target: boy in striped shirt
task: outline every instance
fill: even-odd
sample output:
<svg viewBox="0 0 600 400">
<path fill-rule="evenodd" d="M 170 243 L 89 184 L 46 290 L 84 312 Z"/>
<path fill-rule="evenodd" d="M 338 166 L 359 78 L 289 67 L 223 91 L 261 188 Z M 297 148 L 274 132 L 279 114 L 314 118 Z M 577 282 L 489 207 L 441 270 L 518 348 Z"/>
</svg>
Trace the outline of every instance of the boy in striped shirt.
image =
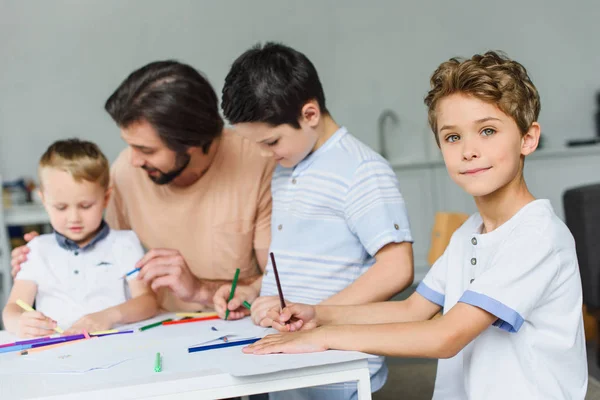
<svg viewBox="0 0 600 400">
<path fill-rule="evenodd" d="M 252 47 L 235 61 L 226 79 L 222 96 L 222 106 L 225 116 L 240 135 L 259 144 L 265 156 L 274 158 L 278 164 L 272 179 L 273 207 L 271 221 L 272 239 L 270 249 L 275 255 L 285 300 L 311 304 L 354 305 L 386 300 L 405 289 L 413 280 L 412 238 L 405 204 L 399 189 L 396 175 L 387 161 L 336 123 L 326 108 L 324 93 L 316 70 L 306 56 L 286 46 L 268 43 Z M 228 302 L 230 286 L 224 286 L 215 294 L 214 306 L 222 316 L 229 309 L 229 318 L 241 318 L 249 313 L 241 304 L 245 301 L 252 303 L 251 316 L 256 323 L 263 319 L 267 311 L 279 302 L 272 267 L 269 261 L 263 277 L 253 285 L 237 287 L 234 299 Z M 356 383 L 345 383 L 269 394 L 271 399 L 356 399 Z M 387 369 L 381 357 L 369 362 L 373 392 L 380 389 L 387 378 Z"/>
</svg>

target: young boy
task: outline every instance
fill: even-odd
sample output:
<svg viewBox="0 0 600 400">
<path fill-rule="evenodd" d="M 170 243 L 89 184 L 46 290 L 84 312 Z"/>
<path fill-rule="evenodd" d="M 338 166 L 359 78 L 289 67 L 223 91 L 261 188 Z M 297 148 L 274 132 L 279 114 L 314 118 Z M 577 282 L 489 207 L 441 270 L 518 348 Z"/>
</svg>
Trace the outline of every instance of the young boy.
<svg viewBox="0 0 600 400">
<path fill-rule="evenodd" d="M 587 368 L 582 316 L 582 292 L 574 241 L 568 229 L 556 215 L 547 200 L 536 200 L 528 190 L 523 175 L 524 158 L 537 148 L 541 129 L 537 122 L 540 106 L 538 93 L 523 65 L 492 52 L 463 61 L 453 59 L 441 64 L 431 79 L 431 88 L 425 100 L 429 110 L 429 120 L 451 178 L 475 199 L 478 211 L 455 232 L 446 250 L 410 298 L 402 302 L 391 302 L 349 307 L 331 307 L 294 304 L 281 312 L 272 308 L 265 321 L 282 331 L 308 331 L 270 336 L 243 351 L 257 354 L 320 351 L 328 349 L 354 350 L 394 356 L 440 358 L 433 399 L 583 399 L 587 388 Z M 445 314 L 440 318 L 430 319 L 442 308 Z"/>
<path fill-rule="evenodd" d="M 66 333 L 78 333 L 85 329 L 89 332 L 109 329 L 115 325 L 135 322 L 154 316 L 158 309 L 154 295 L 143 282 L 136 279 L 126 282 L 124 276 L 145 253 L 134 231 L 112 231 L 103 220 L 103 213 L 110 195 L 108 161 L 95 144 L 74 139 L 55 142 L 47 149 L 39 164 L 40 193 L 45 208 L 49 215 L 54 234 L 42 235 L 32 240 L 28 245 L 33 250 L 16 278 L 3 314 L 3 320 L 7 330 L 21 337 L 34 337 L 54 334 L 53 328 L 60 327 L 66 329 Z M 19 299 L 30 305 L 36 302 L 36 311 L 25 311 L 16 303 Z M 127 288 L 132 293 L 129 301 Z"/>
<path fill-rule="evenodd" d="M 269 43 L 249 49 L 235 61 L 225 81 L 222 104 L 224 114 L 240 135 L 259 144 L 265 156 L 274 158 L 278 164 L 272 179 L 273 210 L 271 220 L 272 239 L 270 251 L 274 253 L 285 298 L 293 302 L 347 305 L 387 300 L 410 285 L 413 279 L 412 240 L 405 204 L 398 187 L 396 175 L 386 160 L 354 137 L 343 127 L 338 126 L 326 108 L 324 94 L 316 69 L 306 56 L 286 46 Z M 245 315 L 240 303 L 246 300 L 252 303 L 252 317 L 257 322 L 279 301 L 272 266 L 269 262 L 263 279 L 253 287 L 238 287 L 235 298 L 227 304 L 230 286 L 226 284 L 215 296 L 214 303 L 221 316 L 228 307 L 232 319 Z M 356 396 L 356 383 L 347 383 L 318 388 L 303 389 L 270 394 L 270 399 L 350 399 Z M 381 357 L 370 363 L 373 390 L 378 390 L 385 382 L 387 370 Z"/>
</svg>

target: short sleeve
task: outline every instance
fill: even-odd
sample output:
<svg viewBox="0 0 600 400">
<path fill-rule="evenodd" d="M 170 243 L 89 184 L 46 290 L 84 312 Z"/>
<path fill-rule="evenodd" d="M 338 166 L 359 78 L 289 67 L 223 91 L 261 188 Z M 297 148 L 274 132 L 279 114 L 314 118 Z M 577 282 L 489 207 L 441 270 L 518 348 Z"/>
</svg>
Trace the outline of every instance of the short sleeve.
<svg viewBox="0 0 600 400">
<path fill-rule="evenodd" d="M 445 252 L 439 257 L 425 277 L 419 284 L 416 290 L 417 292 L 431 302 L 443 307 L 445 302 L 446 284 L 448 269 L 448 247 Z"/>
<path fill-rule="evenodd" d="M 369 254 L 373 257 L 384 246 L 390 243 L 412 242 L 412 240 L 407 212 L 404 200 L 400 192 L 397 177 L 388 163 L 383 160 L 369 160 L 364 162 L 356 169 L 345 199 L 345 211 L 347 222 L 351 230 L 358 238 Z"/>
<path fill-rule="evenodd" d="M 131 225 L 127 216 L 122 198 L 122 194 L 118 183 L 117 174 L 117 170 L 120 159 L 124 155 L 121 155 L 111 168 L 110 175 L 111 195 L 105 213 L 105 219 L 111 229 L 119 230 L 124 229 L 131 229 Z"/>
<path fill-rule="evenodd" d="M 509 332 L 518 332 L 524 321 L 542 298 L 547 288 L 557 275 L 561 264 L 552 249 L 551 241 L 545 238 L 544 230 L 534 232 L 530 230 L 526 233 L 513 236 L 499 249 L 488 268 L 472 282 L 459 301 L 476 306 L 498 317 L 494 325 Z M 533 245 L 532 238 L 536 238 Z"/>
<path fill-rule="evenodd" d="M 41 243 L 42 239 L 40 237 L 36 237 L 27 244 L 27 246 L 31 251 L 27 254 L 27 260 L 21 264 L 21 269 L 15 277 L 15 280 L 26 280 L 35 282 L 37 285 L 44 280 L 47 272 L 47 265 L 45 261 L 44 262 L 45 256 Z"/>
<path fill-rule="evenodd" d="M 135 265 L 144 255 L 145 251 L 135 232 L 131 231 L 121 231 L 122 235 L 119 239 L 118 247 L 119 249 L 119 265 L 121 269 L 120 273 L 125 274 L 134 269 Z"/>
</svg>

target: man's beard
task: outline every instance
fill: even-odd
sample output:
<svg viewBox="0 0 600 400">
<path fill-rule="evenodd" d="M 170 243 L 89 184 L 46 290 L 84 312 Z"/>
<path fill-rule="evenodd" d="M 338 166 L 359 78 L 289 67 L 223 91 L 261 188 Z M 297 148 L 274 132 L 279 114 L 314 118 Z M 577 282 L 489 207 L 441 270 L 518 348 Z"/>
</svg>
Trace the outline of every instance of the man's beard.
<svg viewBox="0 0 600 400">
<path fill-rule="evenodd" d="M 157 171 L 160 174 L 157 176 L 148 175 L 151 180 L 158 185 L 162 185 L 170 183 L 170 182 L 181 174 L 189 164 L 191 157 L 187 152 L 178 152 L 176 155 L 175 165 L 174 169 L 168 172 L 163 172 L 155 168 L 151 168 L 146 166 L 141 166 L 145 170 L 151 172 Z"/>
</svg>

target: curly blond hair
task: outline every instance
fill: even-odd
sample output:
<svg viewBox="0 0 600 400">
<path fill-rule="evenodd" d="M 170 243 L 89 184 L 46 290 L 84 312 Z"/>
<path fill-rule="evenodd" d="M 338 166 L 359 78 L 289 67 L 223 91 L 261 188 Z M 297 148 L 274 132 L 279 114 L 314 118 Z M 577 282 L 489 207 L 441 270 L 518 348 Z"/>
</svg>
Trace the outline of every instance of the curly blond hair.
<svg viewBox="0 0 600 400">
<path fill-rule="evenodd" d="M 424 101 L 428 108 L 428 120 L 437 142 L 440 146 L 437 128 L 436 106 L 442 98 L 457 93 L 461 93 L 472 96 L 486 102 L 494 104 L 506 114 L 514 119 L 522 134 L 528 131 L 532 123 L 537 121 L 541 108 L 539 95 L 524 66 L 499 52 L 489 51 L 482 55 L 476 54 L 470 59 L 452 58 L 439 66 L 432 76 L 430 81 L 431 87 Z"/>
</svg>

